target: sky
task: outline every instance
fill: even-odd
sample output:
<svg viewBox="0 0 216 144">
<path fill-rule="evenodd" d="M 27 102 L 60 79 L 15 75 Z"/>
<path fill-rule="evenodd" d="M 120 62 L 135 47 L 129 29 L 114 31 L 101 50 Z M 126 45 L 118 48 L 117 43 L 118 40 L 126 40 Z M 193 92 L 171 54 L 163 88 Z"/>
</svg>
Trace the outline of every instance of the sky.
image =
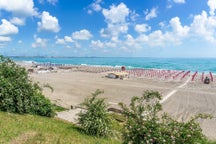
<svg viewBox="0 0 216 144">
<path fill-rule="evenodd" d="M 201 57 L 211 57 L 216 58 L 216 0 L 124 0 L 0 0 L 0 54 L 8 56 L 49 56 L 72 57 L 188 57 L 192 58 Z"/>
</svg>

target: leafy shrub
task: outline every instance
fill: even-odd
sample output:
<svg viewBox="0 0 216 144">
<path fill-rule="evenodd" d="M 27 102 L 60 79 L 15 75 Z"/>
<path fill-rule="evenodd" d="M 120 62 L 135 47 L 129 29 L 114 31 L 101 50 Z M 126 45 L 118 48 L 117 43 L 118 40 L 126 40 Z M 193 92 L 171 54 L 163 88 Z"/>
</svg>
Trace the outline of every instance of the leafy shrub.
<svg viewBox="0 0 216 144">
<path fill-rule="evenodd" d="M 51 117 L 55 114 L 51 103 L 48 99 L 44 97 L 38 84 L 34 83 L 30 80 L 29 79 L 27 71 L 24 68 L 17 65 L 11 60 L 2 56 L 0 56 L 0 110 L 9 112 L 20 113 L 20 114 L 27 113 L 34 114 Z"/>
<path fill-rule="evenodd" d="M 163 108 L 159 102 L 161 100 L 161 96 L 158 92 L 150 91 L 145 91 L 142 97 L 133 97 L 129 106 L 122 103 L 119 104 L 123 110 L 123 115 L 127 118 L 124 126 L 123 135 L 123 139 L 124 143 L 140 144 L 144 144 L 148 143 L 153 144 L 161 144 L 174 143 L 178 144 L 189 143 L 206 143 L 206 137 L 202 133 L 202 131 L 199 125 L 196 121 L 196 119 L 201 118 L 207 118 L 209 115 L 199 115 L 193 118 L 189 121 L 184 123 L 185 122 L 179 122 L 173 119 L 166 114 L 163 114 L 160 118 L 157 113 Z"/>
<path fill-rule="evenodd" d="M 98 95 L 104 92 L 100 90 L 96 90 L 93 94 L 92 92 L 92 97 L 85 99 L 86 100 L 82 103 L 81 104 L 82 107 L 86 109 L 84 112 L 82 111 L 78 114 L 79 118 L 78 119 L 81 126 L 87 134 L 99 136 L 108 136 L 111 132 L 111 120 L 108 114 L 107 110 L 107 106 L 104 101 L 104 99 L 101 99 L 97 98 Z"/>
<path fill-rule="evenodd" d="M 166 114 L 163 114 L 162 118 L 162 122 L 160 126 L 160 132 L 162 136 L 161 137 L 165 139 L 167 143 L 178 143 L 176 144 L 186 143 L 190 144 L 199 143 L 206 144 L 207 142 L 207 138 L 203 135 L 202 130 L 198 122 L 195 121 L 200 118 L 202 119 L 211 118 L 211 116 L 209 115 L 203 114 L 199 114 L 191 118 L 189 121 L 185 122 L 179 122 L 171 118 Z"/>
</svg>

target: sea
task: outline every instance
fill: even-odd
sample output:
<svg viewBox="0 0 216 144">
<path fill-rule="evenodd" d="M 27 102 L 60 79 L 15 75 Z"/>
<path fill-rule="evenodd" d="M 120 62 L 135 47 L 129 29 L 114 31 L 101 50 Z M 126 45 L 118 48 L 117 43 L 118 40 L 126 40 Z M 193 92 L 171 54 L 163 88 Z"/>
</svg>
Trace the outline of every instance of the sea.
<svg viewBox="0 0 216 144">
<path fill-rule="evenodd" d="M 153 69 L 174 70 L 186 70 L 194 72 L 211 72 L 216 75 L 216 58 L 159 58 L 139 57 L 9 57 L 15 61 L 20 61 L 28 63 L 36 62 L 34 63 L 43 63 L 64 64 L 79 65 L 100 66 L 105 66 L 120 67 L 125 66 L 127 70 L 128 69 Z"/>
</svg>

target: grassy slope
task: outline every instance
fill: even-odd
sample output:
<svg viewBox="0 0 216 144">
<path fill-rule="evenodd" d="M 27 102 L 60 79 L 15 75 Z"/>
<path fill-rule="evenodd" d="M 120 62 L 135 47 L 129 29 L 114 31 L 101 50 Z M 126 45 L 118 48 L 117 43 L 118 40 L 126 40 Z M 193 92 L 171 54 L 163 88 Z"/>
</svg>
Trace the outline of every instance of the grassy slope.
<svg viewBox="0 0 216 144">
<path fill-rule="evenodd" d="M 120 141 L 113 138 L 112 139 L 108 138 L 99 138 L 91 136 L 89 136 L 81 132 L 77 127 L 70 123 L 60 120 L 54 118 L 50 118 L 30 115 L 22 115 L 14 114 L 3 112 L 0 111 L 0 144 L 9 144 L 13 143 L 20 144 L 72 144 L 116 144 L 121 143 Z M 114 123 L 114 129 L 121 132 L 120 127 L 117 123 Z M 216 144 L 216 141 L 211 141 L 207 143 L 210 144 Z"/>
<path fill-rule="evenodd" d="M 112 144 L 110 143 L 116 144 L 120 143 L 118 140 L 105 138 L 99 138 L 91 136 L 81 133 L 79 129 L 75 126 L 70 123 L 59 120 L 53 118 L 49 118 L 37 116 L 27 115 L 20 115 L 2 112 L 0 112 L 0 143 L 19 143 L 19 142 L 28 144 L 43 143 L 61 144 L 63 143 L 72 144 L 76 143 L 77 144 L 90 144 L 103 143 Z"/>
</svg>

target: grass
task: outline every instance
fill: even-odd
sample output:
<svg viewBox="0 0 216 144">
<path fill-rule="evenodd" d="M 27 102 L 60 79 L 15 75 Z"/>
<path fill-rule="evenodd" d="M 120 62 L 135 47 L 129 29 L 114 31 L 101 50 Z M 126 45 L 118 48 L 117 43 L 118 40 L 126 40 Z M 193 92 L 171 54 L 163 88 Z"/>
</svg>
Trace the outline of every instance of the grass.
<svg viewBox="0 0 216 144">
<path fill-rule="evenodd" d="M 78 127 L 70 123 L 60 120 L 54 118 L 50 118 L 30 115 L 22 115 L 14 114 L 3 112 L 0 111 L 0 143 L 3 144 L 17 143 L 21 142 L 27 144 L 38 144 L 36 143 L 45 144 L 75 144 L 73 143 L 80 144 L 117 144 L 122 142 L 116 138 L 100 138 L 92 136 L 87 135 L 81 131 Z"/>
<path fill-rule="evenodd" d="M 114 132 L 112 138 L 100 138 L 88 135 L 82 132 L 80 128 L 76 126 L 71 123 L 54 118 L 50 118 L 32 115 L 22 115 L 9 113 L 0 111 L 0 144 L 9 144 L 13 143 L 20 144 L 121 144 L 121 139 L 122 123 L 117 122 L 115 119 L 124 119 L 120 116 L 115 114 L 109 114 L 113 119 L 113 123 L 112 128 Z M 216 144 L 216 141 L 209 141 L 208 144 Z"/>
</svg>

